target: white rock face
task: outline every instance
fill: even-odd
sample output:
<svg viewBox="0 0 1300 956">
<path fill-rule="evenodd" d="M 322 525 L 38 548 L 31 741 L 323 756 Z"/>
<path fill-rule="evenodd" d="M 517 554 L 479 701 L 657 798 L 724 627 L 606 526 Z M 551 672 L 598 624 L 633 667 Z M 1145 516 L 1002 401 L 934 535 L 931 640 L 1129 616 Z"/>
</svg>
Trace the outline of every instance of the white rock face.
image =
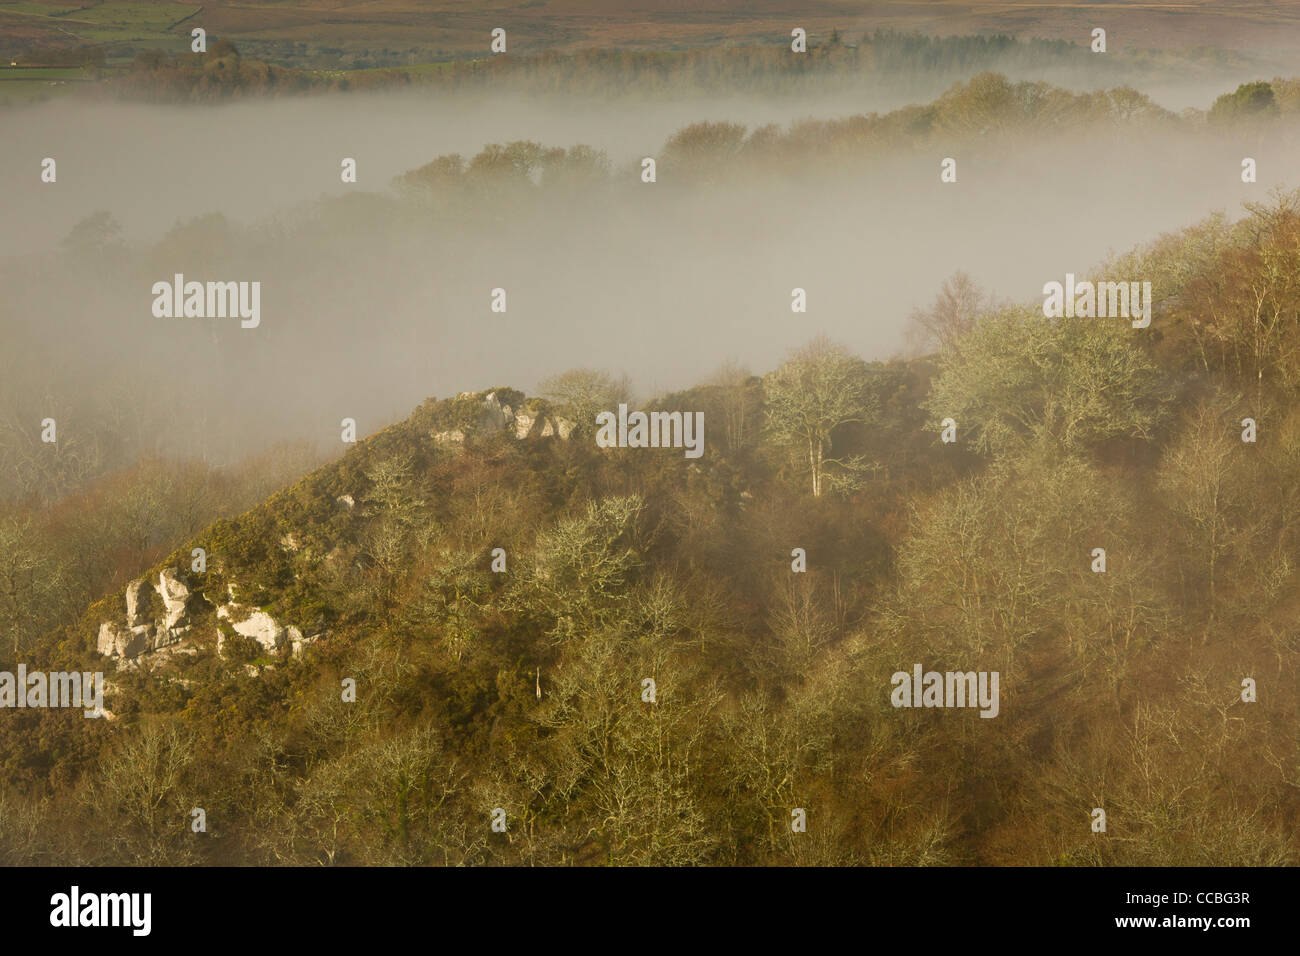
<svg viewBox="0 0 1300 956">
<path fill-rule="evenodd" d="M 503 407 L 495 393 L 489 393 L 485 398 L 479 416 L 479 425 L 486 429 L 501 429 L 512 423 L 514 416 L 508 405 Z"/>
<path fill-rule="evenodd" d="M 133 626 L 138 623 L 139 601 L 142 589 L 146 583 L 143 579 L 129 583 L 125 592 L 127 612 L 127 626 Z"/>
<path fill-rule="evenodd" d="M 150 629 L 146 625 L 146 630 L 151 630 L 150 650 L 156 651 L 177 643 L 189 634 L 190 630 L 189 626 L 166 629 L 159 627 Z"/>
<path fill-rule="evenodd" d="M 113 622 L 102 622 L 97 639 L 97 652 L 104 656 L 131 659 L 150 650 L 152 644 L 149 634 L 150 628 L 146 625 L 128 628 Z"/>
<path fill-rule="evenodd" d="M 144 579 L 131 582 L 125 590 L 126 618 L 124 622 L 102 621 L 96 642 L 96 649 L 101 655 L 131 661 L 143 654 L 175 644 L 188 635 L 191 629 L 185 621 L 189 590 L 172 568 L 161 571 L 157 586 Z M 164 606 L 164 616 L 155 620 L 143 617 L 145 598 L 156 591 Z"/>
<path fill-rule="evenodd" d="M 515 436 L 519 439 L 523 439 L 527 437 L 531 431 L 536 420 L 534 416 L 525 411 L 520 411 L 515 418 Z"/>
<path fill-rule="evenodd" d="M 294 657 L 301 656 L 303 649 L 318 638 L 319 634 L 304 638 L 300 629 L 294 626 L 283 626 L 265 611 L 240 605 L 232 601 L 217 608 L 217 619 L 228 623 L 239 634 L 254 639 L 266 652 L 274 652 L 288 645 Z M 219 654 L 225 641 L 219 631 L 217 647 Z"/>
<path fill-rule="evenodd" d="M 515 436 L 519 439 L 524 439 L 535 435 L 542 438 L 558 436 L 562 439 L 567 439 L 575 427 L 569 420 L 543 412 L 535 413 L 520 411 L 515 417 Z"/>
<path fill-rule="evenodd" d="M 473 427 L 481 431 L 506 430 L 512 431 L 515 438 L 520 440 L 534 436 L 547 437 L 556 435 L 566 439 L 573 430 L 573 423 L 561 418 L 526 408 L 513 409 L 510 405 L 503 405 L 497 392 L 488 392 L 483 399 Z M 466 438 L 466 429 L 458 428 L 430 434 L 437 444 L 463 443 Z M 461 393 L 460 398 L 471 397 L 476 393 Z"/>
<path fill-rule="evenodd" d="M 163 622 L 163 628 L 169 631 L 177 627 L 185 613 L 186 604 L 190 596 L 190 592 L 187 586 L 180 580 L 172 569 L 164 569 L 160 574 L 159 582 L 157 589 L 165 606 L 166 612 Z"/>
<path fill-rule="evenodd" d="M 354 508 L 355 502 L 352 496 L 347 494 L 340 496 L 336 499 L 336 503 L 340 504 L 348 508 Z"/>
<path fill-rule="evenodd" d="M 546 419 L 546 424 L 542 426 L 542 438 L 550 438 L 553 434 L 557 434 L 561 438 L 568 438 L 573 431 L 573 423 L 567 419 L 557 418 L 552 419 Z"/>
<path fill-rule="evenodd" d="M 219 620 L 228 622 L 237 633 L 255 640 L 264 650 L 274 651 L 281 647 L 288 638 L 286 629 L 277 622 L 267 612 L 232 603 L 220 606 L 216 612 Z"/>
<path fill-rule="evenodd" d="M 126 589 L 127 621 L 102 621 L 96 640 L 96 649 L 101 655 L 118 659 L 120 669 L 134 669 L 143 655 L 158 654 L 152 661 L 160 661 L 176 654 L 197 654 L 197 647 L 177 645 L 193 632 L 185 610 L 192 593 L 173 568 L 161 572 L 156 586 L 145 580 L 133 581 Z M 299 628 L 281 625 L 267 612 L 237 603 L 235 583 L 229 582 L 227 602 L 218 605 L 216 612 L 218 620 L 228 623 L 237 633 L 255 640 L 264 651 L 273 652 L 288 646 L 296 657 L 320 634 L 305 638 Z M 164 607 L 163 615 L 154 621 L 143 617 L 146 589 L 156 590 Z M 223 640 L 218 630 L 216 650 L 221 651 Z"/>
<path fill-rule="evenodd" d="M 101 623 L 97 637 L 96 646 L 97 653 L 103 656 L 119 656 L 120 629 L 115 624 L 106 621 Z"/>
<path fill-rule="evenodd" d="M 548 417 L 545 420 L 541 433 L 541 437 L 550 437 L 558 435 L 560 439 L 567 439 L 573 430 L 574 426 L 569 420 L 559 417 L 552 418 Z"/>
<path fill-rule="evenodd" d="M 308 638 L 304 638 L 300 630 L 295 627 L 291 626 L 285 629 L 291 649 L 292 656 L 297 657 L 301 657 L 304 649 L 308 644 L 315 640 L 315 636 Z"/>
</svg>

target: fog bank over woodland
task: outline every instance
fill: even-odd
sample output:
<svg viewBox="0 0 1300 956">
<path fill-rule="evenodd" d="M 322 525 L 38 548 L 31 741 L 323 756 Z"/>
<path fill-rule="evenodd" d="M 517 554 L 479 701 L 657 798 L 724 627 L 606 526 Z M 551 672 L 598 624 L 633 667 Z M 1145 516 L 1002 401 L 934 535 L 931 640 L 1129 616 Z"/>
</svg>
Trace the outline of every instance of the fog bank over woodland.
<svg viewBox="0 0 1300 956">
<path fill-rule="evenodd" d="M 532 391 L 542 378 L 578 365 L 627 372 L 643 395 L 695 385 L 728 358 L 766 372 L 792 348 L 823 332 L 871 360 L 897 353 L 909 311 L 930 301 L 945 278 L 961 269 L 1001 299 L 1039 301 L 1043 282 L 1092 271 L 1107 257 L 1222 209 L 1237 217 L 1242 201 L 1265 200 L 1273 187 L 1300 185 L 1300 135 L 1287 117 L 1245 133 L 1188 125 L 1078 133 L 973 131 L 945 146 L 844 152 L 768 166 L 724 159 L 687 171 L 664 155 L 665 140 L 690 122 L 725 120 L 749 126 L 885 110 L 899 103 L 827 101 L 812 106 L 745 101 L 641 104 L 450 102 L 393 94 L 270 101 L 206 108 L 61 103 L 9 114 L 11 148 L 0 156 L 8 229 L 1 239 L 6 418 L 35 435 L 48 414 L 72 435 L 88 406 L 111 408 L 126 439 L 139 446 L 230 461 L 282 437 L 336 443 L 342 417 L 354 417 L 361 435 L 405 415 L 425 397 L 500 385 Z M 513 182 L 460 196 L 454 206 L 392 187 L 392 177 L 455 151 L 468 160 L 487 144 L 520 140 L 566 148 L 585 143 L 608 154 L 610 176 L 532 187 Z M 261 281 L 261 327 L 241 330 L 238 319 L 154 318 L 151 287 L 177 273 L 196 281 Z M 59 245 L 75 224 L 100 209 L 122 226 L 122 242 L 93 233 Z M 641 156 L 660 157 L 657 184 L 640 182 Z M 359 184 L 339 182 L 340 159 L 358 159 Z M 1259 183 L 1241 183 L 1241 157 L 1258 160 Z M 58 183 L 39 182 L 40 159 L 58 160 Z M 957 183 L 940 184 L 940 160 L 957 159 Z M 808 314 L 790 312 L 794 287 L 807 290 Z M 490 311 L 491 290 L 506 288 L 508 312 Z"/>
<path fill-rule="evenodd" d="M 448 152 L 472 156 L 486 144 L 529 139 L 551 145 L 585 143 L 607 152 L 615 163 L 652 154 L 679 128 L 700 121 L 730 121 L 752 127 L 887 111 L 935 99 L 954 84 L 954 76 L 920 73 L 864 83 L 860 88 L 828 87 L 825 91 L 779 96 L 740 93 L 599 98 L 590 96 L 421 90 L 251 99 L 223 105 L 160 105 L 70 98 L 4 112 L 10 148 L 0 153 L 0 183 L 16 185 L 3 191 L 6 218 L 24 223 L 24 228 L 0 233 L 0 256 L 50 248 L 92 209 L 109 209 L 131 239 L 151 239 L 182 218 L 218 209 L 234 220 L 247 221 L 293 202 L 346 192 L 336 172 L 342 156 L 358 158 L 361 187 L 382 188 L 396 175 Z M 1137 86 L 1156 103 L 1171 111 L 1208 107 L 1217 95 L 1272 73 L 1226 68 L 1176 76 L 1159 71 Z M 1023 69 L 999 69 L 1013 80 L 1040 80 L 1074 91 L 1105 89 L 1136 82 L 1123 70 L 1056 68 L 1025 75 Z M 47 155 L 60 162 L 58 189 L 32 189 L 30 174 Z"/>
</svg>

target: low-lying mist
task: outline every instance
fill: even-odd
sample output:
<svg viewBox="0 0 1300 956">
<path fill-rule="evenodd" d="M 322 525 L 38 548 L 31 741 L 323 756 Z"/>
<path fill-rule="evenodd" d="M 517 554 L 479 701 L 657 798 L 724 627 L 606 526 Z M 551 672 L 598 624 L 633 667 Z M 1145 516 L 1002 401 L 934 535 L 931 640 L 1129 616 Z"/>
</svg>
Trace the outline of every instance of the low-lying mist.
<svg viewBox="0 0 1300 956">
<path fill-rule="evenodd" d="M 531 391 L 547 376 L 580 365 L 627 372 L 644 396 L 696 384 L 728 358 L 765 372 L 791 348 L 823 332 L 871 360 L 898 353 L 908 312 L 932 299 L 943 279 L 960 269 L 1003 300 L 1036 301 L 1044 282 L 1092 270 L 1108 257 L 1202 218 L 1300 183 L 1297 125 L 1287 116 L 1243 130 L 1172 118 L 1088 126 L 1042 120 L 1021 129 L 978 121 L 895 149 L 872 132 L 802 153 L 673 155 L 664 143 L 686 124 L 706 120 L 761 126 L 887 110 L 901 104 L 851 97 L 808 104 L 746 100 L 636 104 L 554 99 L 524 103 L 480 96 L 447 101 L 415 93 L 250 102 L 211 108 L 62 103 L 10 113 L 12 149 L 0 154 L 9 228 L 0 238 L 3 266 L 4 415 L 11 434 L 38 435 L 42 418 L 57 418 L 62 442 L 112 419 L 112 440 L 132 448 L 229 462 L 285 437 L 336 447 L 342 418 L 355 418 L 361 436 L 405 415 L 425 397 L 503 384 Z M 535 183 L 536 175 L 477 179 L 473 185 L 398 189 L 392 178 L 450 152 L 471 158 L 486 145 L 524 140 L 562 148 L 586 143 L 607 155 L 607 169 L 586 177 Z M 155 318 L 151 287 L 179 273 L 189 280 L 261 282 L 261 325 L 243 330 L 237 318 Z M 340 182 L 342 158 L 357 159 L 358 183 Z M 44 156 L 58 160 L 56 184 L 39 181 Z M 655 184 L 640 179 L 644 156 L 660 160 Z M 1242 157 L 1257 160 L 1258 183 L 1242 183 Z M 957 182 L 939 181 L 943 158 L 956 159 Z M 792 289 L 807 290 L 807 313 L 791 312 Z M 506 312 L 490 309 L 497 288 L 506 290 Z"/>
<path fill-rule="evenodd" d="M 346 191 L 336 174 L 340 157 L 355 156 L 362 164 L 359 186 L 382 189 L 393 176 L 445 153 L 472 155 L 488 143 L 529 140 L 555 145 L 590 144 L 616 160 L 651 155 L 673 132 L 695 121 L 729 121 L 753 127 L 888 111 L 932 100 L 979 70 L 950 68 L 896 73 L 829 73 L 791 81 L 760 73 L 773 89 L 744 91 L 723 81 L 637 93 L 612 74 L 607 88 L 587 93 L 547 93 L 530 90 L 525 79 L 503 76 L 494 87 L 396 89 L 388 92 L 246 98 L 215 104 L 159 105 L 106 98 L 74 97 L 4 111 L 10 149 L 0 152 L 0 172 L 7 220 L 25 226 L 0 232 L 0 257 L 49 248 L 93 209 L 109 209 L 130 239 L 153 239 L 178 219 L 218 209 L 234 220 L 249 221 L 294 202 Z M 1203 108 L 1241 83 L 1274 75 L 1273 64 L 1228 56 L 1223 64 L 1151 66 L 1119 54 L 1113 61 L 1070 50 L 1075 55 L 1019 62 L 1014 55 L 991 59 L 991 68 L 1015 81 L 1041 81 L 1076 92 L 1135 86 L 1168 111 Z M 57 189 L 34 189 L 31 175 L 45 157 L 55 157 L 63 171 Z"/>
</svg>

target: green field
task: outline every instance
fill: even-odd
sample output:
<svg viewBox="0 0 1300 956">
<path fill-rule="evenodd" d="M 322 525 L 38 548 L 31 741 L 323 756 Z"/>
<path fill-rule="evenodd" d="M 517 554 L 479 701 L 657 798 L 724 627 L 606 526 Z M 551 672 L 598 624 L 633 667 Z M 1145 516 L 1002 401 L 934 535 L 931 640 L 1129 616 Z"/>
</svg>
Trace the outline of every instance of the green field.
<svg viewBox="0 0 1300 956">
<path fill-rule="evenodd" d="M 83 8 L 76 5 L 52 5 L 28 2 L 0 3 L 0 8 L 7 12 L 42 17 L 61 17 L 68 14 Z"/>
<path fill-rule="evenodd" d="M 74 83 L 28 80 L 20 80 L 9 82 L 0 82 L 0 107 L 17 106 L 65 95 L 78 87 Z"/>
<path fill-rule="evenodd" d="M 36 81 L 83 80 L 88 78 L 87 73 L 80 68 L 5 67 L 0 69 L 0 82 Z"/>
<path fill-rule="evenodd" d="M 491 28 L 508 24 L 511 53 L 568 52 L 584 49 L 691 49 L 731 43 L 786 43 L 795 20 L 815 39 L 837 30 L 850 37 L 878 29 L 930 32 L 941 19 L 946 33 L 1011 35 L 1086 42 L 1100 9 L 1119 49 L 1193 49 L 1206 46 L 1235 50 L 1255 48 L 1300 51 L 1300 5 L 1288 2 L 1269 3 L 1181 0 L 1177 3 L 1078 0 L 724 0 L 702 5 L 684 1 L 653 5 L 642 0 L 323 0 L 160 2 L 105 0 L 77 5 L 64 0 L 0 0 L 0 53 L 13 53 L 87 43 L 184 49 L 191 25 L 202 25 L 211 37 L 228 39 L 258 55 L 299 66 L 346 66 L 353 58 L 388 65 L 486 55 Z"/>
<path fill-rule="evenodd" d="M 78 7 L 61 4 L 44 4 L 22 0 L 11 2 L 0 1 L 0 14 L 9 14 L 30 22 L 30 26 L 41 30 L 47 36 L 54 35 L 69 43 L 118 44 L 122 43 L 155 45 L 183 42 L 185 34 L 175 26 L 201 8 L 197 4 L 112 1 Z"/>
<path fill-rule="evenodd" d="M 10 67 L 7 63 L 0 67 L 0 106 L 14 106 L 65 95 L 95 80 L 99 71 L 82 69 L 78 67 Z"/>
</svg>

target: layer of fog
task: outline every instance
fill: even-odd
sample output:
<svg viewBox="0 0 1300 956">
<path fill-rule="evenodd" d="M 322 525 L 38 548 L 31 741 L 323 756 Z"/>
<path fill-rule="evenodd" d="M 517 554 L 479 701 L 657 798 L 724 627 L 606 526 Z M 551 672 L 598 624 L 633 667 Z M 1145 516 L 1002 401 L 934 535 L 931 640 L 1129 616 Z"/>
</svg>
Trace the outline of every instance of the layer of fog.
<svg viewBox="0 0 1300 956">
<path fill-rule="evenodd" d="M 503 384 L 531 391 L 542 378 L 574 366 L 595 366 L 628 373 L 644 396 L 697 384 L 727 358 L 764 372 L 815 334 L 826 333 L 871 360 L 897 353 L 908 311 L 931 300 L 942 280 L 960 268 L 1001 298 L 1041 300 L 1041 285 L 1222 209 L 1238 215 L 1242 201 L 1265 199 L 1272 185 L 1300 185 L 1300 153 L 1294 132 L 1244 140 L 1231 135 L 970 146 L 957 151 L 958 183 L 939 184 L 942 153 L 862 161 L 860 176 L 830 176 L 816 164 L 764 181 L 719 179 L 708 187 L 681 187 L 664 168 L 656 185 L 641 184 L 633 163 L 687 122 L 714 117 L 755 124 L 793 119 L 757 102 L 677 116 L 669 104 L 546 112 L 486 102 L 475 108 L 394 95 L 282 101 L 209 109 L 103 105 L 87 113 L 70 104 L 15 114 L 17 149 L 2 154 L 0 176 L 11 208 L 3 248 L 29 254 L 6 265 L 5 377 L 26 382 L 20 415 L 35 434 L 46 408 L 76 409 L 85 398 L 112 405 L 142 445 L 229 461 L 285 436 L 337 443 L 340 419 L 354 417 L 362 434 L 406 414 L 425 397 Z M 307 198 L 353 191 L 386 193 L 391 176 L 451 150 L 470 156 L 485 143 L 518 139 L 565 146 L 583 142 L 606 149 L 621 177 L 613 188 L 556 205 L 543 217 L 487 202 L 471 229 L 388 227 L 381 206 L 301 203 Z M 124 224 L 128 238 L 153 243 L 177 221 L 221 210 L 255 243 L 246 250 L 182 248 L 132 252 L 129 268 L 107 273 L 95 262 L 50 276 L 29 253 L 53 245 L 77 220 L 104 208 Z M 197 280 L 259 280 L 263 286 L 261 328 L 244 331 L 236 320 L 154 318 L 150 286 L 178 272 Z M 357 157 L 362 181 L 353 188 L 339 184 L 339 158 Z M 58 157 L 59 182 L 39 184 L 39 157 Z M 1248 154 L 1259 163 L 1260 183 L 1242 184 L 1239 163 Z M 490 312 L 490 291 L 507 288 L 508 313 Z M 793 287 L 807 289 L 808 314 L 790 312 Z M 862 111 L 845 104 L 825 103 L 828 116 Z"/>
<path fill-rule="evenodd" d="M 51 247 L 91 210 L 108 209 L 132 239 L 154 238 L 180 219 L 218 209 L 234 220 L 248 221 L 293 202 L 344 191 L 337 172 L 343 156 L 359 160 L 362 187 L 382 188 L 396 175 L 448 152 L 471 156 L 488 143 L 530 139 L 550 145 L 590 144 L 617 161 L 653 154 L 672 133 L 691 122 L 727 120 L 754 127 L 877 112 L 931 101 L 967 74 L 917 74 L 871 79 L 849 90 L 831 78 L 792 95 L 659 95 L 642 99 L 447 93 L 426 91 L 293 97 L 238 102 L 230 105 L 166 106 L 60 100 L 5 112 L 7 149 L 0 151 L 0 204 L 6 222 L 23 226 L 0 231 L 0 257 Z M 1264 63 L 1252 67 L 1136 71 L 1131 67 L 1081 69 L 1069 66 L 1035 70 L 1031 75 L 1011 64 L 1002 70 L 1013 79 L 1043 80 L 1078 92 L 1132 83 L 1166 109 L 1207 108 L 1216 96 L 1246 81 L 1273 75 Z M 56 188 L 41 188 L 36 173 L 45 157 L 56 159 L 60 174 Z"/>
</svg>

